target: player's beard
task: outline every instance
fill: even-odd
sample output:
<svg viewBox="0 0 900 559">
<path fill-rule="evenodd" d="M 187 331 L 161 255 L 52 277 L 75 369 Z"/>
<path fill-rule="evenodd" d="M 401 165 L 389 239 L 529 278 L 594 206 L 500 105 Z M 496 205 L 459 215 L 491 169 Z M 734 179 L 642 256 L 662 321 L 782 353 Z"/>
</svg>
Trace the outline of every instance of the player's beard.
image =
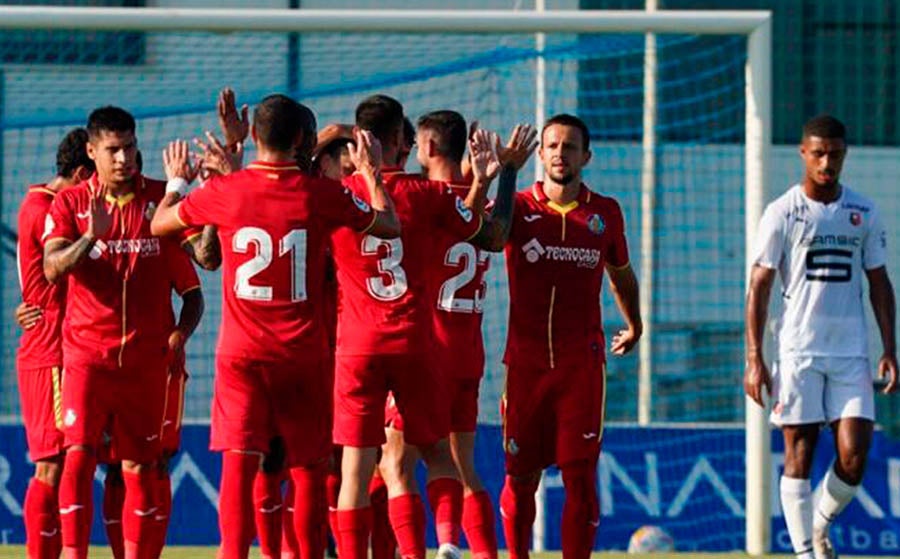
<svg viewBox="0 0 900 559">
<path fill-rule="evenodd" d="M 576 177 L 575 173 L 570 172 L 562 174 L 555 174 L 552 172 L 548 172 L 548 176 L 556 183 L 562 185 L 569 185 Z"/>
</svg>

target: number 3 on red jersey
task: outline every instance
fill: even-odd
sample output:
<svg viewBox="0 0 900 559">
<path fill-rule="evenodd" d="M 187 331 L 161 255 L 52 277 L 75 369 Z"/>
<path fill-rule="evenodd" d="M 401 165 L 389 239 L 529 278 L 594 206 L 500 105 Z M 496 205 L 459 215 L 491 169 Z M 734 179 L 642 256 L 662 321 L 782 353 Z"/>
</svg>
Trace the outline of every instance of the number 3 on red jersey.
<svg viewBox="0 0 900 559">
<path fill-rule="evenodd" d="M 377 256 L 381 246 L 387 250 L 385 256 L 378 260 L 378 266 L 379 276 L 371 277 L 366 280 L 367 288 L 370 294 L 375 298 L 381 301 L 391 301 L 401 298 L 408 290 L 408 283 L 406 273 L 401 265 L 403 254 L 403 246 L 400 238 L 385 240 L 367 234 L 363 239 L 361 253 L 368 256 Z"/>
<path fill-rule="evenodd" d="M 256 246 L 256 256 L 239 266 L 235 272 L 235 293 L 238 298 L 254 301 L 273 301 L 273 287 L 264 285 L 251 285 L 250 280 L 271 265 L 273 257 L 273 241 L 271 235 L 263 229 L 256 227 L 243 227 L 236 232 L 232 239 L 232 250 L 236 253 L 243 254 L 248 252 L 251 244 Z M 307 300 L 306 279 L 307 230 L 301 229 L 293 229 L 279 240 L 279 257 L 289 253 L 292 261 L 291 272 L 291 299 L 293 303 Z"/>
</svg>

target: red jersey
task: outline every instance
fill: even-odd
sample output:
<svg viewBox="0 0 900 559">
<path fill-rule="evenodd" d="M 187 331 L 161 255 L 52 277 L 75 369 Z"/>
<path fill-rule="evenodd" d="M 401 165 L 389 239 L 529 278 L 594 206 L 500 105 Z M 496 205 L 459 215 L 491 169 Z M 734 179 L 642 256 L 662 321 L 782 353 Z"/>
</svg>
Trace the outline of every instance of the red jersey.
<svg viewBox="0 0 900 559">
<path fill-rule="evenodd" d="M 582 362 L 593 351 L 603 355 L 604 339 L 601 322 L 600 297 L 604 266 L 622 267 L 629 263 L 623 216 L 620 207 L 614 199 L 591 192 L 585 185 L 581 185 L 577 199 L 563 207 L 549 200 L 544 192 L 542 183 L 538 182 L 530 189 L 516 194 L 512 226 L 506 251 L 510 296 L 509 328 L 505 360 L 507 364 L 526 360 L 532 364 L 541 363 L 552 369 L 564 362 Z"/>
<path fill-rule="evenodd" d="M 482 323 L 483 304 L 487 288 L 485 277 L 489 264 L 490 253 L 452 235 L 442 232 L 434 235 L 432 242 L 439 261 L 429 269 L 431 285 L 435 339 L 440 356 L 439 362 L 450 364 L 449 372 L 453 373 L 455 378 L 481 378 L 484 368 L 484 347 L 481 327 Z M 451 185 L 451 190 L 463 197 L 469 190 L 468 186 Z"/>
<path fill-rule="evenodd" d="M 401 238 L 386 240 L 344 229 L 338 230 L 333 236 L 333 250 L 341 293 L 340 297 L 336 354 L 344 355 L 378 355 L 428 351 L 433 344 L 432 305 L 428 288 L 428 270 L 441 255 L 436 251 L 434 234 L 441 230 L 457 241 L 465 241 L 477 234 L 481 226 L 481 216 L 475 216 L 445 184 L 398 172 L 385 173 L 385 189 L 393 200 L 401 225 Z M 355 175 L 344 183 L 358 193 L 362 192 L 362 184 Z"/>
<path fill-rule="evenodd" d="M 61 331 L 65 298 L 65 283 L 54 284 L 47 281 L 43 271 L 43 249 L 42 238 L 49 223 L 47 217 L 56 193 L 42 185 L 32 185 L 27 191 L 20 207 L 18 217 L 17 265 L 22 301 L 40 307 L 43 312 L 42 318 L 31 329 L 23 330 L 17 354 L 17 366 L 20 370 L 62 366 L 62 348 Z"/>
<path fill-rule="evenodd" d="M 337 182 L 303 174 L 296 165 L 257 162 L 236 173 L 211 179 L 189 194 L 179 208 L 178 215 L 185 225 L 216 225 L 223 253 L 223 290 L 224 306 L 218 348 L 219 356 L 265 360 L 300 359 L 312 350 L 318 357 L 327 346 L 324 313 L 325 248 L 331 231 L 343 225 L 362 232 L 372 226 L 376 217 L 369 205 Z"/>
<path fill-rule="evenodd" d="M 105 202 L 114 222 L 106 235 L 96 241 L 87 258 L 69 273 L 63 334 L 63 352 L 66 363 L 87 363 L 123 367 L 146 362 L 150 359 L 164 359 L 168 351 L 168 340 L 174 321 L 171 302 L 172 270 L 193 266 L 175 241 L 155 237 L 150 234 L 150 222 L 156 207 L 165 193 L 165 183 L 137 176 L 133 192 L 118 198 L 108 196 Z M 91 195 L 98 184 L 95 175 L 87 181 L 59 193 L 53 202 L 46 225 L 43 243 L 60 237 L 74 243 L 87 229 Z"/>
</svg>

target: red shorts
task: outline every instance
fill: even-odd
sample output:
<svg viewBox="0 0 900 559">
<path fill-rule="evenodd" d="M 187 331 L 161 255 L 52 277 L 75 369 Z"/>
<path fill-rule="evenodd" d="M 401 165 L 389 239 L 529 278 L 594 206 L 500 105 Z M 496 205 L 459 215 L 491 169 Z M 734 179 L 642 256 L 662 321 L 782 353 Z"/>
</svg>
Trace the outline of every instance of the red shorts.
<svg viewBox="0 0 900 559">
<path fill-rule="evenodd" d="M 64 439 L 62 431 L 62 375 L 59 367 L 18 370 L 18 381 L 22 414 L 30 459 L 35 462 L 61 454 L 64 448 Z"/>
<path fill-rule="evenodd" d="M 159 457 L 161 446 L 161 429 L 165 404 L 166 382 L 166 362 L 146 363 L 138 368 L 126 369 L 112 368 L 80 363 L 67 364 L 63 381 L 63 426 L 66 446 L 83 445 L 99 450 L 106 430 L 115 444 L 115 457 L 120 460 L 129 460 L 141 463 L 151 463 Z"/>
<path fill-rule="evenodd" d="M 602 441 L 605 400 L 605 364 L 599 360 L 584 366 L 547 369 L 525 365 L 509 366 L 507 370 L 507 383 L 503 414 L 504 428 L 504 444 L 507 474 L 515 476 L 525 476 L 541 470 L 552 464 L 563 465 L 585 460 L 594 464 L 598 460 Z"/>
<path fill-rule="evenodd" d="M 478 414 L 478 402 L 480 379 L 476 378 L 466 378 L 462 379 L 454 379 L 448 382 L 444 393 L 449 399 L 449 426 L 450 432 L 457 433 L 467 433 L 476 431 Z M 404 432 L 404 422 L 392 393 L 387 399 L 385 407 L 385 426 Z"/>
<path fill-rule="evenodd" d="M 162 450 L 164 454 L 171 455 L 176 453 L 180 446 L 180 439 L 184 405 L 185 388 L 188 376 L 183 360 L 180 360 L 169 367 L 169 371 L 167 379 L 167 390 L 166 401 L 162 431 Z"/>
<path fill-rule="evenodd" d="M 406 419 L 404 433 L 406 442 L 420 446 L 432 445 L 449 434 L 449 415 L 444 409 L 449 403 L 442 393 L 439 377 L 432 364 L 430 356 L 423 354 L 393 354 L 389 355 L 352 356 L 342 355 L 336 356 L 334 399 L 335 410 L 334 444 L 360 448 L 380 446 L 386 442 L 384 431 L 385 421 L 385 403 L 389 390 L 393 393 L 397 407 Z"/>
<path fill-rule="evenodd" d="M 268 452 L 272 438 L 281 436 L 285 442 L 287 466 L 312 464 L 328 459 L 332 449 L 331 435 L 333 375 L 329 358 L 283 361 L 261 361 L 219 356 L 217 360 L 211 421 L 210 448 L 216 451 L 235 450 Z"/>
</svg>

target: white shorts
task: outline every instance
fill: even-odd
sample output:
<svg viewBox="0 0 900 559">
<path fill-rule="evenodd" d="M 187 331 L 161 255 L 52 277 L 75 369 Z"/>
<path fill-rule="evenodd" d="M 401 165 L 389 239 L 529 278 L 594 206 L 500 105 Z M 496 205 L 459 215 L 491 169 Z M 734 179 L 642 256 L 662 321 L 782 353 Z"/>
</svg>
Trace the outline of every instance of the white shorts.
<svg viewBox="0 0 900 559">
<path fill-rule="evenodd" d="M 773 362 L 773 393 L 776 398 L 769 420 L 776 426 L 821 423 L 829 423 L 842 418 L 859 418 L 875 420 L 873 379 L 868 359 L 849 357 L 792 357 Z"/>
</svg>

